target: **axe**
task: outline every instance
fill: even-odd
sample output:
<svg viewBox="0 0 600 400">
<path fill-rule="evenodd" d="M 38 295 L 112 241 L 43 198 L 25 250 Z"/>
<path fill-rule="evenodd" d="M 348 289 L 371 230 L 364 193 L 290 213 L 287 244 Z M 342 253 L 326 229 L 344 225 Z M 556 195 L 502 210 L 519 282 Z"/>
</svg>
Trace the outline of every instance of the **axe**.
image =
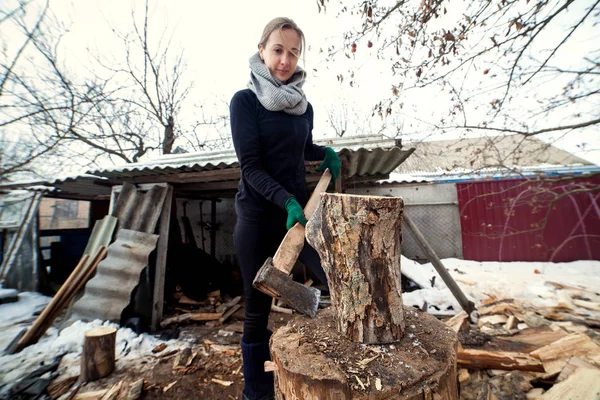
<svg viewBox="0 0 600 400">
<path fill-rule="evenodd" d="M 289 275 L 304 245 L 305 235 L 305 227 L 297 222 L 286 234 L 274 256 L 268 258 L 258 272 L 253 282 L 255 288 L 273 297 L 284 301 L 297 310 L 314 318 L 317 310 L 321 292 L 317 288 L 310 287 L 294 281 Z M 326 169 L 313 192 L 304 209 L 304 214 L 308 221 L 319 204 L 321 193 L 325 192 L 332 177 L 330 171 Z"/>
</svg>

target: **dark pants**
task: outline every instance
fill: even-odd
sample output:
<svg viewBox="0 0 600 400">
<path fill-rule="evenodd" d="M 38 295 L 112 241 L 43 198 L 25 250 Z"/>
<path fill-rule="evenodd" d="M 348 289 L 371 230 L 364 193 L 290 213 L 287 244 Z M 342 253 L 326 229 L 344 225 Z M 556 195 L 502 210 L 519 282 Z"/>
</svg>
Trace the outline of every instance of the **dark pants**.
<svg viewBox="0 0 600 400">
<path fill-rule="evenodd" d="M 271 306 L 272 298 L 253 288 L 252 283 L 256 274 L 268 257 L 273 257 L 287 231 L 285 224 L 285 214 L 266 219 L 262 222 L 254 222 L 238 218 L 234 233 L 234 245 L 243 280 L 245 299 L 245 316 L 243 340 L 247 343 L 255 343 L 260 342 L 268 338 L 267 324 Z M 317 252 L 305 242 L 304 248 L 298 259 L 305 264 L 312 274 L 323 283 L 326 283 L 326 278 L 321 266 L 319 257 Z"/>
</svg>

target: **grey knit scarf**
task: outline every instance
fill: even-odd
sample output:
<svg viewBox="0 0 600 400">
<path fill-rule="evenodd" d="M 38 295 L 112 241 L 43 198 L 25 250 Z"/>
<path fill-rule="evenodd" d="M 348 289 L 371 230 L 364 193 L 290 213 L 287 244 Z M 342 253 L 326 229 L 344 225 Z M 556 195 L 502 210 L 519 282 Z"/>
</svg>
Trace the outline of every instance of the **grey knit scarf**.
<svg viewBox="0 0 600 400">
<path fill-rule="evenodd" d="M 269 111 L 283 111 L 288 114 L 295 115 L 301 115 L 305 113 L 308 103 L 302 88 L 306 75 L 301 67 L 297 66 L 295 71 L 291 78 L 285 83 L 273 77 L 267 67 L 261 59 L 258 52 L 249 59 L 251 72 L 250 80 L 247 85 L 256 95 L 260 103 Z"/>
</svg>

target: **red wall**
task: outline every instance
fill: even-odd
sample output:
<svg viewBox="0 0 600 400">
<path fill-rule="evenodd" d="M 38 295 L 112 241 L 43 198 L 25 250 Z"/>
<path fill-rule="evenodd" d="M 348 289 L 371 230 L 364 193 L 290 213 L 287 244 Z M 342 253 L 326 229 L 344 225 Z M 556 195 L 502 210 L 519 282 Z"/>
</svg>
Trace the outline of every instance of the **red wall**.
<svg viewBox="0 0 600 400">
<path fill-rule="evenodd" d="M 463 252 L 464 259 L 482 261 L 547 261 L 560 262 L 589 259 L 600 260 L 600 175 L 582 178 L 557 177 L 540 180 L 512 179 L 456 183 L 461 221 Z"/>
</svg>

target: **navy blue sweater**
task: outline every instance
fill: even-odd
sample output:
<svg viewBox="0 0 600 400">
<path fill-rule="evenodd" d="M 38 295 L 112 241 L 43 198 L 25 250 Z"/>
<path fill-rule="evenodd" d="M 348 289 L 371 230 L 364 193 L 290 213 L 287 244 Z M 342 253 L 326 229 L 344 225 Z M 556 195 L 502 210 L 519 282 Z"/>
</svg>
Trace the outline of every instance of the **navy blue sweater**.
<svg viewBox="0 0 600 400">
<path fill-rule="evenodd" d="M 239 217 L 250 220 L 259 220 L 275 213 L 281 213 L 287 199 L 294 195 L 302 206 L 306 204 L 308 197 L 305 172 L 305 160 L 314 161 L 324 160 L 325 148 L 312 143 L 313 117 L 313 109 L 309 102 L 306 112 L 301 116 L 289 115 L 282 111 L 278 112 L 268 111 L 261 105 L 256 96 L 249 88 L 237 92 L 233 97 L 230 104 L 230 117 L 233 142 L 241 170 L 241 178 L 236 199 L 236 212 Z"/>
</svg>

